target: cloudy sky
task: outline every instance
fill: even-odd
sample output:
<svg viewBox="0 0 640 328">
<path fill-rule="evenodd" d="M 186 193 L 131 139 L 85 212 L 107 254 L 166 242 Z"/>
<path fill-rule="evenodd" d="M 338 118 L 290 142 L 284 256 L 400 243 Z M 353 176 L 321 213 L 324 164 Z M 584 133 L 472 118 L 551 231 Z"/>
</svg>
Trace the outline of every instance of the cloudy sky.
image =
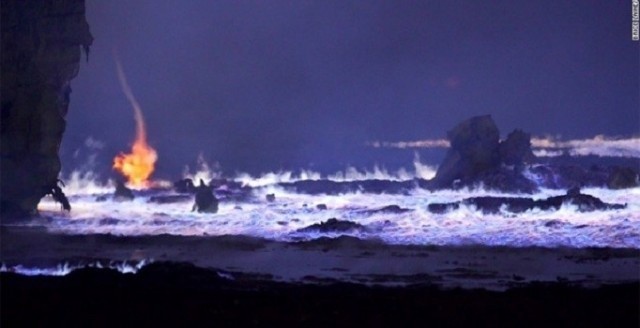
<svg viewBox="0 0 640 328">
<path fill-rule="evenodd" d="M 106 174 L 114 154 L 128 150 L 136 131 L 132 110 L 119 86 L 113 52 L 115 48 L 147 121 L 149 143 L 159 151 L 158 176 L 178 177 L 185 164 L 193 163 L 201 152 L 207 160 L 219 162 L 225 172 L 244 171 L 252 172 L 303 167 L 331 171 L 349 164 L 360 165 L 411 163 L 414 151 L 367 147 L 369 141 L 400 141 L 442 138 L 455 123 L 474 115 L 491 114 L 504 135 L 516 127 L 535 134 L 587 139 L 596 135 L 617 136 L 637 135 L 640 128 L 640 45 L 631 40 L 631 4 L 628 0 L 516 1 L 429 0 L 411 1 L 230 1 L 87 0 L 87 17 L 95 40 L 87 63 L 82 63 L 79 76 L 71 82 L 73 90 L 62 154 L 64 170 L 68 172 L 80 165 L 90 151 L 85 145 L 88 136 L 105 144 L 96 159 Z"/>
</svg>

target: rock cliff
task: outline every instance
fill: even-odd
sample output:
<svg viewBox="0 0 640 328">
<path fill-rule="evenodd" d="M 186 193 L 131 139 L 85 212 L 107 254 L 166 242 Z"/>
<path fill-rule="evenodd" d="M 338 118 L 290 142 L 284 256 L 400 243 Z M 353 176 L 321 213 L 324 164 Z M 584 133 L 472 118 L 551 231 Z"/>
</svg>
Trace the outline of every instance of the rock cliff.
<svg viewBox="0 0 640 328">
<path fill-rule="evenodd" d="M 70 82 L 78 73 L 83 50 L 88 59 L 89 48 L 93 40 L 85 15 L 85 0 L 3 0 L 1 9 L 2 67 L 1 94 L 1 124 L 0 209 L 3 217 L 12 216 L 24 216 L 33 213 L 40 199 L 56 185 L 61 166 L 58 153 L 66 124 L 65 117 L 68 109 L 71 91 Z"/>
</svg>

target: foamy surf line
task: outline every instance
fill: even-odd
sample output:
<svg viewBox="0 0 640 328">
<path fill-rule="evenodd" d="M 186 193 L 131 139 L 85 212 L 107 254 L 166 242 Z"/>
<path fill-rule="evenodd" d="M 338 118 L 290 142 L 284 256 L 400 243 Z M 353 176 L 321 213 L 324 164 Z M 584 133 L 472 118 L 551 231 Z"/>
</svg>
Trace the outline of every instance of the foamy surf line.
<svg viewBox="0 0 640 328">
<path fill-rule="evenodd" d="M 158 235 L 203 236 L 242 235 L 287 242 L 312 240 L 322 237 L 352 236 L 362 239 L 374 239 L 396 245 L 479 245 L 524 247 L 531 246 L 554 247 L 591 247 L 640 248 L 640 189 L 614 190 L 595 188 L 583 189 L 584 193 L 595 196 L 606 202 L 627 204 L 626 209 L 588 212 L 579 212 L 575 206 L 565 205 L 558 211 L 531 210 L 517 215 L 512 213 L 484 214 L 471 206 L 462 206 L 458 209 L 444 214 L 435 214 L 427 211 L 427 206 L 432 203 L 451 202 L 482 195 L 513 196 L 478 190 L 448 190 L 433 192 L 418 189 L 409 195 L 362 194 L 358 193 L 338 195 L 311 195 L 291 193 L 273 186 L 254 190 L 251 199 L 241 202 L 222 202 L 218 214 L 191 213 L 192 199 L 169 204 L 148 203 L 150 196 L 138 197 L 132 202 L 95 201 L 95 196 L 74 196 L 72 213 L 61 213 L 58 205 L 45 198 L 38 209 L 48 219 L 36 221 L 30 224 L 43 225 L 51 232 L 69 234 L 108 234 L 124 236 Z M 343 232 L 301 232 L 300 229 L 325 221 L 331 218 L 351 221 L 367 227 L 364 231 L 355 230 Z M 409 211 L 402 213 L 387 213 L 374 211 L 386 205 L 396 205 Z M 561 194 L 561 191 L 545 190 L 532 197 L 538 199 Z M 266 193 L 276 193 L 277 201 L 272 203 L 265 201 Z M 321 204 L 326 205 L 326 210 L 316 208 Z"/>
<path fill-rule="evenodd" d="M 67 275 L 73 271 L 84 268 L 110 269 L 115 270 L 121 273 L 136 273 L 143 267 L 148 264 L 153 262 L 152 258 L 151 260 L 143 260 L 136 262 L 126 262 L 128 261 L 117 262 L 111 261 L 104 264 L 102 262 L 98 261 L 85 264 L 71 264 L 68 262 L 60 263 L 54 266 L 46 267 L 25 266 L 20 264 L 16 265 L 7 265 L 4 263 L 0 264 L 0 272 L 15 273 L 28 276 L 63 276 Z"/>
<path fill-rule="evenodd" d="M 640 137 L 637 136 L 625 138 L 615 138 L 602 135 L 597 135 L 592 138 L 568 140 L 564 141 L 549 137 L 535 137 L 531 139 L 531 145 L 536 156 L 543 157 L 555 157 L 567 153 L 573 156 L 585 156 L 592 155 L 610 157 L 617 157 L 640 158 Z M 422 148 L 428 149 L 437 148 L 441 148 L 445 149 L 450 147 L 450 141 L 443 139 L 428 139 L 426 140 L 402 141 L 397 142 L 383 141 L 377 141 L 369 142 L 368 145 L 375 148 L 415 149 Z"/>
</svg>

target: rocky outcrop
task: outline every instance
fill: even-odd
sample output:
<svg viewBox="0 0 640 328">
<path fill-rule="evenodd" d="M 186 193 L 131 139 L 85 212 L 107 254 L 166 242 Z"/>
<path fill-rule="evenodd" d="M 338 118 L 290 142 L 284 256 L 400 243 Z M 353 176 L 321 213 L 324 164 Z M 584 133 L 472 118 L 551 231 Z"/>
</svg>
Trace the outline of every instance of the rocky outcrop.
<svg viewBox="0 0 640 328">
<path fill-rule="evenodd" d="M 558 165 L 544 164 L 530 166 L 527 173 L 530 178 L 536 182 L 539 187 L 553 189 L 567 189 L 573 186 L 620 189 L 638 187 L 640 184 L 638 180 L 638 170 L 631 167 L 622 167 L 614 165 L 610 166 L 601 166 L 593 165 L 589 167 L 585 167 L 573 164 Z"/>
<path fill-rule="evenodd" d="M 529 210 L 536 209 L 547 211 L 550 210 L 559 210 L 563 204 L 568 204 L 576 206 L 579 212 L 587 212 L 599 210 L 613 210 L 626 208 L 626 204 L 613 204 L 605 203 L 596 197 L 586 194 L 582 194 L 578 188 L 572 188 L 565 195 L 550 197 L 546 199 L 539 200 L 535 200 L 531 198 L 511 197 L 475 197 L 465 199 L 459 202 L 449 203 L 437 203 L 429 204 L 428 209 L 430 212 L 439 214 L 448 212 L 457 209 L 462 205 L 473 206 L 478 210 L 486 214 L 494 214 L 503 211 L 514 213 L 521 213 Z"/>
<path fill-rule="evenodd" d="M 439 167 L 434 180 L 436 187 L 450 187 L 455 180 L 467 180 L 472 179 L 480 174 L 490 171 L 498 167 L 500 162 L 499 149 L 499 131 L 490 115 L 473 117 L 459 124 L 453 129 L 448 132 L 447 135 L 451 145 L 446 155 L 444 160 Z"/>
<path fill-rule="evenodd" d="M 304 228 L 298 230 L 298 232 L 316 232 L 327 233 L 350 232 L 355 232 L 353 231 L 363 232 L 367 230 L 366 227 L 358 223 L 346 220 L 339 220 L 335 218 L 331 218 L 326 221 L 319 223 L 314 224 Z"/>
<path fill-rule="evenodd" d="M 218 209 L 219 203 L 218 199 L 214 195 L 211 187 L 206 185 L 202 179 L 201 179 L 198 187 L 196 187 L 195 196 L 195 203 L 193 207 L 192 211 L 197 211 L 201 213 L 217 213 Z"/>
<path fill-rule="evenodd" d="M 512 131 L 505 140 L 501 142 L 499 131 L 490 115 L 473 117 L 464 121 L 447 133 L 451 146 L 439 168 L 435 177 L 431 182 L 431 187 L 436 189 L 469 186 L 482 184 L 486 188 L 512 192 L 520 192 L 529 193 L 537 190 L 537 185 L 523 176 L 521 172 L 524 164 L 532 161 L 535 157 L 531 151 L 530 135 L 519 130 Z M 513 166 L 514 169 L 507 169 L 506 166 Z"/>
<path fill-rule="evenodd" d="M 174 182 L 173 187 L 174 185 L 174 190 L 179 193 L 195 193 L 196 188 L 195 187 L 193 183 L 193 181 L 194 180 L 186 178 L 188 179 L 184 179 Z"/>
<path fill-rule="evenodd" d="M 134 199 L 135 198 L 133 192 L 129 187 L 128 189 L 122 181 L 118 181 L 116 185 L 116 188 L 114 193 L 113 198 L 116 201 L 130 201 Z"/>
<path fill-rule="evenodd" d="M 412 211 L 409 209 L 403 208 L 397 205 L 389 205 L 381 208 L 370 210 L 365 211 L 365 213 L 370 215 L 383 213 L 381 214 L 400 214 Z"/>
<path fill-rule="evenodd" d="M 0 168 L 1 194 L 0 207 L 2 216 L 24 216 L 33 213 L 40 199 L 56 185 L 61 166 L 58 153 L 66 123 L 65 118 L 69 105 L 71 90 L 70 81 L 78 74 L 82 48 L 87 55 L 93 40 L 85 16 L 85 0 L 36 0 L 32 1 L 12 0 L 3 1 L 1 17 L 2 25 L 2 59 L 1 108 L 1 164 Z"/>
<path fill-rule="evenodd" d="M 531 135 L 522 131 L 523 130 L 516 129 L 508 135 L 506 139 L 501 142 L 500 141 L 499 150 L 501 162 L 506 165 L 514 166 L 518 169 L 522 168 L 524 164 L 532 162 L 535 157 L 531 148 Z"/>
<path fill-rule="evenodd" d="M 266 201 L 269 202 L 275 202 L 276 199 L 275 194 L 271 193 L 272 194 L 267 194 L 265 197 Z"/>
</svg>

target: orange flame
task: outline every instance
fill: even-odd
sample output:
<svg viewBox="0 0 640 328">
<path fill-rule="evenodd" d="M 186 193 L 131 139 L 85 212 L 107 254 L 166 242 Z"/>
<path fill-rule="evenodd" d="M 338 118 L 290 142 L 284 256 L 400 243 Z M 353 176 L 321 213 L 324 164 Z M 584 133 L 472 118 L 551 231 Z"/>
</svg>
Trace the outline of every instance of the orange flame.
<svg viewBox="0 0 640 328">
<path fill-rule="evenodd" d="M 129 184 L 135 187 L 146 187 L 149 178 L 154 170 L 155 163 L 158 157 L 155 149 L 148 145 L 146 138 L 146 131 L 143 117 L 141 109 L 132 92 L 127 82 L 125 74 L 119 61 L 116 56 L 116 63 L 118 75 L 122 89 L 133 108 L 134 112 L 134 118 L 136 122 L 136 138 L 132 146 L 131 153 L 127 154 L 121 153 L 114 158 L 113 168 L 117 170 L 127 178 Z"/>
</svg>

